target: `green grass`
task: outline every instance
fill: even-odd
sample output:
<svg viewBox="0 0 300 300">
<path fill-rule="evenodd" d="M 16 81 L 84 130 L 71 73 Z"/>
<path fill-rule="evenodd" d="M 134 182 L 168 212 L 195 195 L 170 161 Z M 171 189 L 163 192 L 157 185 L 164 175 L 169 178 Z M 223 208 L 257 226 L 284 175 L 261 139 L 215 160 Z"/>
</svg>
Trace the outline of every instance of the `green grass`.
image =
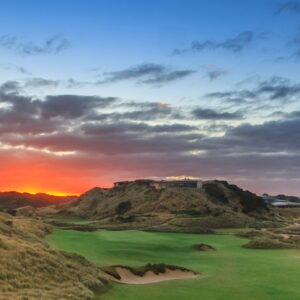
<svg viewBox="0 0 300 300">
<path fill-rule="evenodd" d="M 219 234 L 225 234 L 234 235 L 242 233 L 248 232 L 255 229 L 248 228 L 244 227 L 246 228 L 227 228 L 215 229 L 214 231 Z"/>
<path fill-rule="evenodd" d="M 91 261 L 103 266 L 118 264 L 134 266 L 144 265 L 148 263 L 166 263 L 185 267 L 202 273 L 202 276 L 196 279 L 171 281 L 154 284 L 138 286 L 115 284 L 107 294 L 99 295 L 97 299 L 110 300 L 135 300 L 139 299 L 148 300 L 177 300 L 196 300 L 200 299 L 213 300 L 287 300 L 300 299 L 300 289 L 299 285 L 300 271 L 300 251 L 292 250 L 260 250 L 246 249 L 241 247 L 247 240 L 228 235 L 208 235 L 161 233 L 149 233 L 137 231 L 107 231 L 87 232 L 56 230 L 48 237 L 48 241 L 55 247 L 67 251 L 79 253 Z M 207 243 L 215 247 L 218 251 L 208 252 L 199 252 L 191 246 L 198 243 Z"/>
</svg>

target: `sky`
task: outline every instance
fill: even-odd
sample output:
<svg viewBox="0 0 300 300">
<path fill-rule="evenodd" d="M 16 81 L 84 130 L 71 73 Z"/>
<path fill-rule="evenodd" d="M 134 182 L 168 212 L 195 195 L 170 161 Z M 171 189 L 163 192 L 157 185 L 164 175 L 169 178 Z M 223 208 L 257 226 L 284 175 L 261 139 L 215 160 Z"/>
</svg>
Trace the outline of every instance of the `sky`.
<svg viewBox="0 0 300 300">
<path fill-rule="evenodd" d="M 300 56 L 300 0 L 154 0 L 150 1 L 126 0 L 25 0 L 1 1 L 0 25 L 0 191 L 45 192 L 55 194 L 80 194 L 95 186 L 110 187 L 114 181 L 141 178 L 164 178 L 179 176 L 226 180 L 257 193 L 300 195 L 300 83 L 299 78 Z"/>
</svg>

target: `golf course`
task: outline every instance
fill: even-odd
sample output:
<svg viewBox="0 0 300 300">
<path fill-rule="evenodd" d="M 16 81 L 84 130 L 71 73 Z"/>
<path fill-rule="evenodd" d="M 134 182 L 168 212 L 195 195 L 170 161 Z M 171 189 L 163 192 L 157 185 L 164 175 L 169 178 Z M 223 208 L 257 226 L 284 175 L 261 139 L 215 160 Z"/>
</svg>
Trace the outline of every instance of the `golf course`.
<svg viewBox="0 0 300 300">
<path fill-rule="evenodd" d="M 285 300 L 300 299 L 299 279 L 300 275 L 300 251 L 294 250 L 261 250 L 247 249 L 242 247 L 248 240 L 229 234 L 211 234 L 207 235 L 172 233 L 155 233 L 139 231 L 102 231 L 86 232 L 70 230 L 55 229 L 53 233 L 46 238 L 53 248 L 79 254 L 100 266 L 105 267 L 113 265 L 122 265 L 136 267 L 145 265 L 149 263 L 154 264 L 163 263 L 183 267 L 201 273 L 197 278 L 168 281 L 153 284 L 139 285 L 113 284 L 107 293 L 99 294 L 97 299 L 112 300 L 134 300 L 138 299 L 151 300 L 157 299 L 164 300 L 172 300 L 176 299 L 185 300 L 201 299 L 210 300 Z M 209 244 L 214 247 L 217 251 L 198 251 L 194 246 L 201 243 Z"/>
</svg>

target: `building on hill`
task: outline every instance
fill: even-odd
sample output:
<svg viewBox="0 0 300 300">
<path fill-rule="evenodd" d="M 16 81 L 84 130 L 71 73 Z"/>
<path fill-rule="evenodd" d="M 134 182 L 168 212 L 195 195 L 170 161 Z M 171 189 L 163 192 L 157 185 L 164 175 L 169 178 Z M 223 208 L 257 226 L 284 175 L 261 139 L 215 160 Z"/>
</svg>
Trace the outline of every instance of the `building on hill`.
<svg viewBox="0 0 300 300">
<path fill-rule="evenodd" d="M 121 181 L 117 182 L 114 182 L 113 186 L 114 184 L 114 187 L 118 187 L 123 186 L 129 183 L 131 181 Z"/>
<path fill-rule="evenodd" d="M 174 188 L 193 188 L 197 189 L 202 188 L 203 182 L 204 181 L 198 180 L 187 179 L 179 180 L 157 180 L 159 181 L 153 180 L 149 180 L 139 179 L 132 182 L 141 183 L 146 183 L 153 187 L 157 189 L 165 188 L 169 187 Z M 126 185 L 131 182 L 129 181 L 119 181 L 121 182 L 116 182 L 114 183 L 114 187 L 118 187 Z"/>
<path fill-rule="evenodd" d="M 159 188 L 173 187 L 176 188 L 201 188 L 203 183 L 199 180 L 195 180 L 186 179 L 182 180 L 169 180 L 155 181 L 153 184 L 154 187 Z"/>
<path fill-rule="evenodd" d="M 300 203 L 296 202 L 292 202 L 287 200 L 285 200 L 278 198 L 265 194 L 261 196 L 269 207 L 280 208 L 300 208 Z"/>
</svg>

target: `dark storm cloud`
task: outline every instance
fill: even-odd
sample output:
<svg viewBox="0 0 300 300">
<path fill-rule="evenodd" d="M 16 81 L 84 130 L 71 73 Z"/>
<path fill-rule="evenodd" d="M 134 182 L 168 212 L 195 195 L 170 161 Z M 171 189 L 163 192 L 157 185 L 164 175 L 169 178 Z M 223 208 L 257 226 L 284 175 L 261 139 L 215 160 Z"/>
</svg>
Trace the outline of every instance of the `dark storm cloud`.
<svg viewBox="0 0 300 300">
<path fill-rule="evenodd" d="M 134 67 L 114 72 L 104 73 L 104 79 L 98 82 L 98 84 L 112 83 L 127 80 L 137 80 L 139 83 L 155 85 L 161 85 L 182 79 L 196 72 L 188 69 L 184 70 L 174 70 L 166 66 L 158 64 L 146 63 L 147 64 L 142 64 Z"/>
<path fill-rule="evenodd" d="M 50 38 L 43 43 L 39 45 L 31 41 L 29 42 L 24 42 L 16 37 L 8 35 L 2 35 L 0 38 L 0 47 L 8 49 L 13 51 L 19 54 L 26 55 L 30 55 L 53 54 L 57 54 L 67 49 L 70 45 L 69 41 L 65 38 L 61 37 L 57 35 Z"/>
<path fill-rule="evenodd" d="M 190 47 L 189 47 L 185 49 L 175 49 L 172 54 L 178 55 L 183 54 L 190 51 L 199 52 L 201 52 L 205 50 L 220 50 L 218 49 L 229 51 L 235 53 L 241 52 L 252 43 L 255 37 L 255 36 L 254 32 L 250 31 L 245 31 L 240 33 L 236 36 L 223 41 L 217 42 L 213 40 L 208 40 L 202 41 L 196 40 L 191 43 Z"/>
<path fill-rule="evenodd" d="M 300 14 L 300 1 L 299 1 L 291 0 L 293 1 L 288 1 L 282 2 L 276 5 L 278 6 L 278 7 L 274 14 L 279 14 L 284 12 L 295 13 Z"/>
<path fill-rule="evenodd" d="M 233 120 L 239 120 L 243 118 L 243 116 L 241 112 L 226 112 L 218 111 L 211 109 L 207 109 L 197 108 L 192 111 L 192 113 L 193 117 L 197 119 L 204 120 L 222 120 L 226 121 Z"/>
</svg>

